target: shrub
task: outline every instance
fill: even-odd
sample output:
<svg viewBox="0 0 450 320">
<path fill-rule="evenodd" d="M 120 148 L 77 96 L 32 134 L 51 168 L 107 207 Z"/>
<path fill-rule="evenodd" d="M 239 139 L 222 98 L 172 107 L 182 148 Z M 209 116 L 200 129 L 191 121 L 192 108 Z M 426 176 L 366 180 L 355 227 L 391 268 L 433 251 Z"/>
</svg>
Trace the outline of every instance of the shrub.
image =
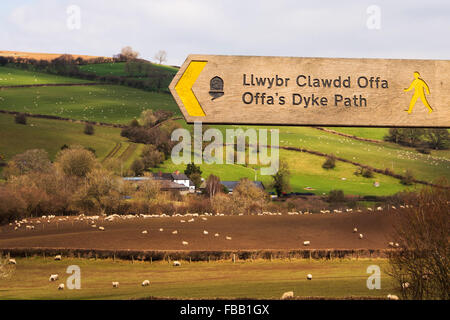
<svg viewBox="0 0 450 320">
<path fill-rule="evenodd" d="M 341 190 L 331 190 L 328 197 L 328 201 L 331 202 L 344 202 L 345 200 L 344 192 Z"/>
<path fill-rule="evenodd" d="M 93 135 L 94 133 L 94 126 L 92 124 L 88 123 L 87 122 L 84 128 L 84 133 L 88 135 Z"/>
<path fill-rule="evenodd" d="M 362 171 L 362 176 L 366 178 L 373 178 L 374 176 L 373 172 L 372 170 L 367 168 L 363 168 Z"/>
<path fill-rule="evenodd" d="M 18 124 L 26 125 L 27 123 L 27 119 L 26 115 L 22 113 L 19 113 L 15 115 L 15 123 Z"/>
<path fill-rule="evenodd" d="M 407 169 L 404 176 L 403 177 L 400 182 L 404 185 L 412 185 L 414 182 L 414 177 L 412 173 L 409 169 Z"/>
<path fill-rule="evenodd" d="M 87 150 L 82 147 L 78 146 L 72 146 L 68 149 L 65 149 L 58 152 L 56 160 L 57 164 L 60 165 L 64 173 L 69 176 L 84 177 L 94 168 L 96 164 L 96 160 L 95 156 L 91 151 Z"/>
<path fill-rule="evenodd" d="M 331 169 L 335 168 L 335 157 L 334 155 L 330 155 L 329 157 L 328 155 L 325 161 L 322 166 L 325 169 Z"/>
<path fill-rule="evenodd" d="M 426 148 L 422 147 L 420 148 L 416 148 L 416 151 L 423 154 L 430 154 L 430 150 Z"/>
<path fill-rule="evenodd" d="M 144 162 L 140 159 L 135 159 L 131 165 L 130 169 L 136 177 L 142 175 L 145 168 Z"/>
</svg>

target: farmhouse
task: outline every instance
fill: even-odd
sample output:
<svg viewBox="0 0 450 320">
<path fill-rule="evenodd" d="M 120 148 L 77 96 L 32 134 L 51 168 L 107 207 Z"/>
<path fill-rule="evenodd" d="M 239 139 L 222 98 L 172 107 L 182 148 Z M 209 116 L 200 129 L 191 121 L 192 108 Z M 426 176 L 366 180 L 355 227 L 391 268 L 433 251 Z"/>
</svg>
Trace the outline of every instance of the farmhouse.
<svg viewBox="0 0 450 320">
<path fill-rule="evenodd" d="M 232 193 L 234 188 L 237 186 L 240 181 L 221 181 L 221 184 L 225 187 L 226 187 L 230 194 L 231 193 Z M 261 189 L 261 190 L 265 190 L 265 188 L 262 182 L 260 181 L 252 181 L 255 185 L 257 187 Z"/>
<path fill-rule="evenodd" d="M 161 172 L 152 174 L 152 177 L 128 177 L 122 178 L 126 181 L 136 182 L 136 187 L 139 187 L 139 183 L 151 179 L 156 180 L 160 182 L 160 187 L 161 191 L 171 191 L 178 192 L 182 194 L 191 193 L 195 192 L 195 186 L 191 180 L 184 174 L 177 171 L 173 173 L 163 173 Z"/>
</svg>

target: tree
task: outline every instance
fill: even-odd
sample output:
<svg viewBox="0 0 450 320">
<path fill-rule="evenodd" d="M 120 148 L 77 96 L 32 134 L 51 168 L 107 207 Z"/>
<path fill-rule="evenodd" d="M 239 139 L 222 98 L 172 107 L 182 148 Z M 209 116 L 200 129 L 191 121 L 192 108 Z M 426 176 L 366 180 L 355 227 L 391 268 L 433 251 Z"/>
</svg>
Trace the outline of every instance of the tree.
<svg viewBox="0 0 450 320">
<path fill-rule="evenodd" d="M 26 115 L 22 113 L 19 113 L 15 115 L 15 123 L 18 124 L 26 125 L 27 123 L 27 119 Z"/>
<path fill-rule="evenodd" d="M 189 178 L 192 174 L 197 173 L 201 175 L 202 173 L 202 172 L 199 166 L 197 166 L 193 163 L 189 163 L 186 168 L 184 172 Z"/>
<path fill-rule="evenodd" d="M 281 161 L 280 160 L 279 167 L 279 168 L 276 174 L 272 176 L 273 180 L 273 188 L 274 188 L 277 195 L 279 197 L 284 193 L 289 192 L 291 188 L 290 185 L 289 179 L 290 177 L 290 173 L 287 162 Z"/>
<path fill-rule="evenodd" d="M 196 189 L 200 188 L 200 187 L 202 183 L 202 178 L 200 174 L 198 173 L 192 173 L 189 178 L 193 183 Z"/>
<path fill-rule="evenodd" d="M 448 131 L 448 129 L 442 128 L 435 128 L 433 129 L 427 129 L 425 132 L 426 138 L 427 136 L 429 146 L 434 149 L 439 150 L 443 149 L 447 149 L 450 141 L 450 135 Z"/>
<path fill-rule="evenodd" d="M 340 202 L 344 202 L 345 200 L 344 192 L 341 190 L 331 190 L 328 197 L 328 201 L 333 203 Z"/>
<path fill-rule="evenodd" d="M 81 178 L 86 176 L 97 164 L 95 156 L 91 151 L 87 150 L 80 146 L 70 146 L 70 148 L 59 151 L 56 158 L 56 162 L 61 168 L 65 174 L 69 176 L 73 176 Z"/>
<path fill-rule="evenodd" d="M 160 50 L 155 54 L 154 59 L 160 63 L 158 64 L 162 64 L 162 63 L 167 61 L 167 52 L 164 50 Z"/>
<path fill-rule="evenodd" d="M 49 172 L 51 169 L 51 163 L 48 154 L 45 150 L 41 149 L 32 149 L 26 151 L 23 153 L 15 155 L 12 159 L 13 164 L 18 170 L 20 174 L 25 174 L 31 172 Z"/>
<path fill-rule="evenodd" d="M 246 178 L 240 180 L 240 181 L 233 190 L 233 200 L 238 211 L 248 213 L 255 211 L 261 211 L 264 203 L 267 198 L 267 194 L 253 183 L 253 182 Z"/>
<path fill-rule="evenodd" d="M 139 127 L 140 125 L 137 119 L 134 118 L 130 123 L 129 126 L 133 128 L 135 127 Z"/>
<path fill-rule="evenodd" d="M 206 193 L 210 198 L 210 199 L 214 198 L 216 195 L 222 191 L 222 185 L 220 181 L 220 178 L 212 174 L 207 178 L 206 183 L 205 191 Z"/>
<path fill-rule="evenodd" d="M 135 160 L 134 160 L 130 167 L 130 169 L 133 173 L 136 176 L 140 176 L 142 175 L 144 170 L 145 170 L 145 166 L 143 160 L 141 159 L 137 159 Z"/>
<path fill-rule="evenodd" d="M 325 169 L 331 169 L 335 168 L 335 162 L 336 160 L 334 155 L 332 154 L 328 156 L 327 157 L 325 161 L 322 166 Z"/>
<path fill-rule="evenodd" d="M 120 56 L 121 60 L 129 61 L 137 59 L 138 55 L 139 57 L 139 52 L 133 50 L 130 46 L 125 46 L 127 47 L 123 47 L 121 50 Z"/>
<path fill-rule="evenodd" d="M 94 126 L 92 124 L 88 123 L 87 122 L 84 128 L 84 133 L 88 135 L 93 135 L 94 133 Z"/>
<path fill-rule="evenodd" d="M 389 273 L 395 280 L 399 289 L 402 293 L 403 298 L 418 299 L 435 299 L 450 300 L 450 248 L 448 238 L 450 231 L 450 212 L 447 207 L 450 200 L 450 190 L 446 181 L 438 183 L 447 188 L 427 188 L 422 190 L 414 201 L 414 205 L 394 213 L 397 219 L 394 225 L 393 239 L 401 246 L 391 252 L 389 258 L 390 269 Z M 408 283 L 407 288 L 404 283 Z"/>
<path fill-rule="evenodd" d="M 153 127 L 157 122 L 157 117 L 154 115 L 153 110 L 149 109 L 142 111 L 141 115 L 140 116 L 140 121 L 143 127 Z"/>
<path fill-rule="evenodd" d="M 402 178 L 400 182 L 404 185 L 412 185 L 414 182 L 414 177 L 412 171 L 409 169 L 407 169 L 404 176 Z"/>
<path fill-rule="evenodd" d="M 153 145 L 146 145 L 143 150 L 142 153 L 141 157 L 144 164 L 145 169 L 151 168 L 155 168 L 156 167 L 163 162 L 165 157 L 163 153 L 157 150 L 157 148 Z"/>
</svg>

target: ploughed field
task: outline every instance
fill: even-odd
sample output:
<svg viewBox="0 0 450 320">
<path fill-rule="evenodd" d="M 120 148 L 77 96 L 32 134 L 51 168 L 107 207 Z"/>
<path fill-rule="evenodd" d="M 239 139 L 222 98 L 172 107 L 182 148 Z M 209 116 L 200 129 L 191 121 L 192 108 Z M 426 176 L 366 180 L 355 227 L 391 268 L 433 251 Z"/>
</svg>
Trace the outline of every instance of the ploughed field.
<svg viewBox="0 0 450 320">
<path fill-rule="evenodd" d="M 390 211 L 377 211 L 289 215 L 277 215 L 209 216 L 193 216 L 155 217 L 149 216 L 119 216 L 109 220 L 103 217 L 61 217 L 29 219 L 15 230 L 16 224 L 0 226 L 0 248 L 50 248 L 122 250 L 211 250 L 218 251 L 223 250 L 304 249 L 384 249 L 392 239 L 394 216 L 392 208 Z M 310 245 L 305 247 L 303 241 L 310 241 Z M 358 238 L 361 232 L 363 239 Z M 359 230 L 353 233 L 355 227 Z"/>
</svg>

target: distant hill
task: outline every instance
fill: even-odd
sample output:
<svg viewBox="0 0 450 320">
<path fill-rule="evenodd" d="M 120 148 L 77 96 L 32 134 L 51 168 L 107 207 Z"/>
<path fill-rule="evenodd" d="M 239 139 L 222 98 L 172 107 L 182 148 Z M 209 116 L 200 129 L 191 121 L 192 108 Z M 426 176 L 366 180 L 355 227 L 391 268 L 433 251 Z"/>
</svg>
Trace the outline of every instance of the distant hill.
<svg viewBox="0 0 450 320">
<path fill-rule="evenodd" d="M 20 58 L 32 59 L 41 60 L 45 60 L 50 61 L 63 55 L 62 53 L 35 53 L 31 52 L 9 51 L 0 51 L 0 56 Z M 108 57 L 95 56 L 85 55 L 71 54 L 75 59 L 80 57 L 86 60 L 100 58 L 109 59 L 113 59 Z"/>
</svg>

